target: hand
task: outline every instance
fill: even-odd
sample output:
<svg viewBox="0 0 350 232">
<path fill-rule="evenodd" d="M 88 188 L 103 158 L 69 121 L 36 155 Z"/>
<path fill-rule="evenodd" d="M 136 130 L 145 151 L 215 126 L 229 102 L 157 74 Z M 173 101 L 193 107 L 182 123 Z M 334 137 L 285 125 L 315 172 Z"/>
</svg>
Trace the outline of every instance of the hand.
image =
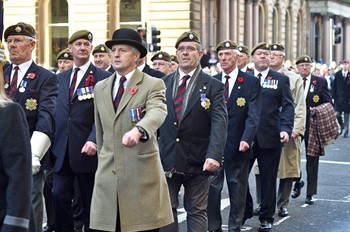
<svg viewBox="0 0 350 232">
<path fill-rule="evenodd" d="M 299 137 L 299 133 L 295 131 L 293 131 L 291 135 L 292 138 L 295 139 Z"/>
<path fill-rule="evenodd" d="M 289 137 L 288 133 L 287 133 L 283 131 L 281 132 L 280 133 L 280 142 L 283 143 L 288 143 L 289 139 Z"/>
<path fill-rule="evenodd" d="M 131 148 L 138 144 L 139 140 L 142 135 L 136 127 L 135 127 L 129 131 L 130 132 L 125 133 L 122 139 L 122 144 L 127 147 L 130 148 Z"/>
<path fill-rule="evenodd" d="M 89 156 L 92 156 L 96 154 L 97 148 L 96 144 L 90 141 L 87 141 L 83 147 L 81 151 L 81 153 L 84 153 Z"/>
<path fill-rule="evenodd" d="M 240 142 L 239 151 L 244 152 L 245 152 L 250 148 L 249 144 L 245 141 L 242 141 Z"/>
<path fill-rule="evenodd" d="M 41 165 L 39 157 L 35 156 L 32 156 L 32 175 L 34 175 L 40 171 Z"/>
<path fill-rule="evenodd" d="M 5 54 L 4 50 L 0 48 L 0 62 L 3 63 L 5 62 L 5 55 L 4 52 Z"/>
<path fill-rule="evenodd" d="M 203 166 L 203 171 L 215 172 L 220 167 L 220 163 L 213 159 L 209 158 L 207 158 Z"/>
</svg>

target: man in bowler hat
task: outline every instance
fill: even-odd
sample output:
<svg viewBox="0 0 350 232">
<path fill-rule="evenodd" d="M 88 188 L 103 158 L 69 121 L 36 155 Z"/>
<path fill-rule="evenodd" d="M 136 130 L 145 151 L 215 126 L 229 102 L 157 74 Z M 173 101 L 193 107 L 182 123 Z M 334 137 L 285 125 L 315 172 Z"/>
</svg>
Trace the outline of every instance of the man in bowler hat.
<svg viewBox="0 0 350 232">
<path fill-rule="evenodd" d="M 96 172 L 95 183 L 91 207 L 90 224 L 91 228 L 100 231 L 139 231 L 158 232 L 159 228 L 169 224 L 173 221 L 168 190 L 158 151 L 157 130 L 163 122 L 167 113 L 165 101 L 165 87 L 163 81 L 141 72 L 137 67 L 137 61 L 146 56 L 147 50 L 142 44 L 142 39 L 136 31 L 128 28 L 122 28 L 115 31 L 112 38 L 105 43 L 112 51 L 113 65 L 116 71 L 113 75 L 97 84 L 95 92 L 95 112 L 96 136 L 98 159 L 98 167 Z"/>
</svg>

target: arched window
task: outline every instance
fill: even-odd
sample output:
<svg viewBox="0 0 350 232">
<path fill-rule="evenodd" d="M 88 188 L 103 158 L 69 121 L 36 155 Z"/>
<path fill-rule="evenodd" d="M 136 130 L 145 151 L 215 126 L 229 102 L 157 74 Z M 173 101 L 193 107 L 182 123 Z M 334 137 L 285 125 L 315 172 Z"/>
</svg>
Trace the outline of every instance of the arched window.
<svg viewBox="0 0 350 232">
<path fill-rule="evenodd" d="M 120 19 L 119 23 L 121 28 L 130 28 L 137 29 L 137 26 L 142 25 L 141 2 L 140 0 L 120 0 L 120 10 L 119 15 L 120 13 Z"/>
<path fill-rule="evenodd" d="M 67 47 L 67 43 L 69 34 L 68 21 L 68 5 L 67 0 L 50 0 L 48 7 L 49 11 L 48 18 L 48 28 L 49 30 L 47 34 L 49 35 L 49 65 L 52 67 L 57 67 L 56 57 L 59 52 Z"/>
</svg>

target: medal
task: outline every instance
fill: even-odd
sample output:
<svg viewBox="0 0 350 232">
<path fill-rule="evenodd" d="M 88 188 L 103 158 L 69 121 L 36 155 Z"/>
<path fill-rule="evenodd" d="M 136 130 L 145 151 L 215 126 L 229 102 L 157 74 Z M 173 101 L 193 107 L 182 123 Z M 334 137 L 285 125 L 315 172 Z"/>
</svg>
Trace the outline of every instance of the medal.
<svg viewBox="0 0 350 232">
<path fill-rule="evenodd" d="M 23 80 L 22 80 L 20 84 L 19 91 L 21 93 L 25 92 L 26 84 L 27 86 L 27 81 Z"/>
<path fill-rule="evenodd" d="M 77 89 L 76 91 L 78 96 L 78 100 L 81 101 L 83 100 L 82 91 L 81 89 Z"/>
<path fill-rule="evenodd" d="M 4 86 L 5 90 L 6 89 L 10 86 L 9 85 L 7 82 Z"/>
<path fill-rule="evenodd" d="M 81 95 L 79 95 L 78 98 L 79 101 L 82 101 L 83 99 Z"/>
<path fill-rule="evenodd" d="M 201 96 L 201 106 L 204 108 L 206 105 L 205 99 L 206 97 L 205 93 L 202 93 Z"/>
<path fill-rule="evenodd" d="M 22 93 L 26 90 L 25 89 L 24 87 L 20 87 L 19 90 L 20 93 Z"/>
<path fill-rule="evenodd" d="M 137 121 L 136 110 L 135 108 L 131 108 L 130 111 L 130 115 L 132 124 L 135 125 L 136 125 Z"/>
</svg>

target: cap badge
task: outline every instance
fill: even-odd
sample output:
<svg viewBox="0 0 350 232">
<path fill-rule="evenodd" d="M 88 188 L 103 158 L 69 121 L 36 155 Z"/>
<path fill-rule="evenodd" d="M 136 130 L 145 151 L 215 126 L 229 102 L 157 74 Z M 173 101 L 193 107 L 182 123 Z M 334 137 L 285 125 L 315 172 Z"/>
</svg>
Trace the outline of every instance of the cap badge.
<svg viewBox="0 0 350 232">
<path fill-rule="evenodd" d="M 241 51 L 242 51 L 242 47 L 238 47 L 238 50 Z"/>
<path fill-rule="evenodd" d="M 273 44 L 273 49 L 277 49 L 278 48 L 276 44 L 274 46 Z"/>
<path fill-rule="evenodd" d="M 193 34 L 189 34 L 189 39 L 191 39 L 191 41 L 194 37 L 194 35 Z"/>
<path fill-rule="evenodd" d="M 69 56 L 68 53 L 64 53 L 64 57 L 67 58 Z"/>
<path fill-rule="evenodd" d="M 306 61 L 307 63 L 308 59 L 307 56 L 306 58 L 305 56 L 304 61 Z"/>
<path fill-rule="evenodd" d="M 18 25 L 15 29 L 16 32 L 19 33 L 22 31 L 22 28 L 19 26 Z"/>
<path fill-rule="evenodd" d="M 100 49 L 102 52 L 106 50 L 104 49 L 106 48 L 102 47 Z"/>
<path fill-rule="evenodd" d="M 228 47 L 226 48 L 230 47 L 230 43 L 228 42 L 226 42 L 225 45 L 225 47 Z"/>
<path fill-rule="evenodd" d="M 159 53 L 158 58 L 162 59 L 160 58 L 163 58 L 163 56 L 164 55 L 160 54 Z"/>
<path fill-rule="evenodd" d="M 88 39 L 91 40 L 92 38 L 92 34 L 90 32 L 88 35 Z"/>
<path fill-rule="evenodd" d="M 266 48 L 268 49 L 269 48 L 269 44 L 266 44 Z"/>
</svg>

